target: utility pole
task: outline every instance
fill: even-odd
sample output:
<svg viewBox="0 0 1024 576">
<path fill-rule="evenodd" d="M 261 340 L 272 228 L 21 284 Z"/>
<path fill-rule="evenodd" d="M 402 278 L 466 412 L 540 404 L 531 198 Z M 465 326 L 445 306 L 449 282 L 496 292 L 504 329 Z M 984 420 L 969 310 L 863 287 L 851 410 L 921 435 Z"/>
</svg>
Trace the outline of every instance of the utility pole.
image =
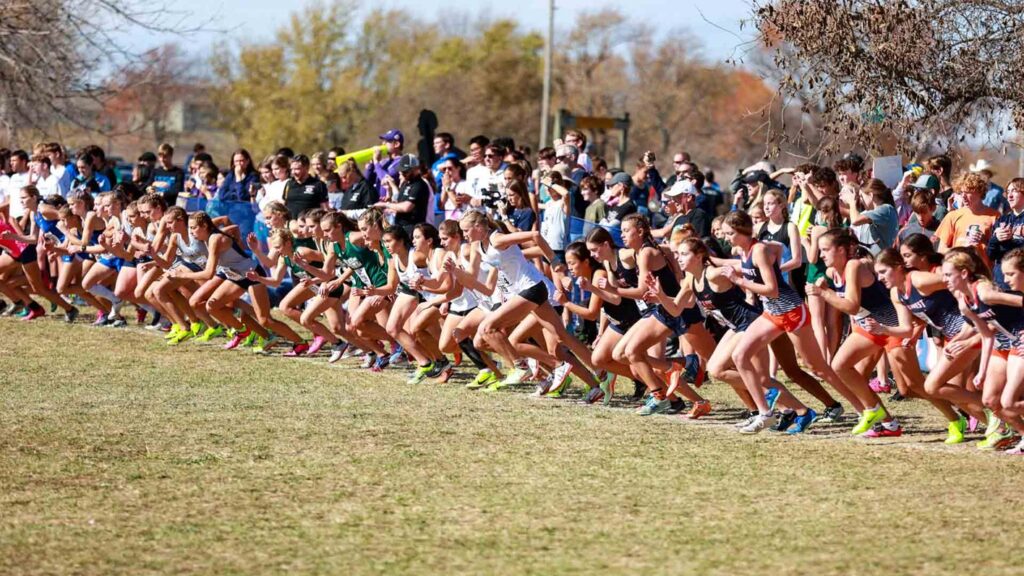
<svg viewBox="0 0 1024 576">
<path fill-rule="evenodd" d="M 548 28 L 545 46 L 544 61 L 544 69 L 542 103 L 541 120 L 540 139 L 538 150 L 550 144 L 548 132 L 550 105 L 552 66 L 554 20 L 555 6 L 555 0 L 549 0 L 549 15 Z"/>
</svg>

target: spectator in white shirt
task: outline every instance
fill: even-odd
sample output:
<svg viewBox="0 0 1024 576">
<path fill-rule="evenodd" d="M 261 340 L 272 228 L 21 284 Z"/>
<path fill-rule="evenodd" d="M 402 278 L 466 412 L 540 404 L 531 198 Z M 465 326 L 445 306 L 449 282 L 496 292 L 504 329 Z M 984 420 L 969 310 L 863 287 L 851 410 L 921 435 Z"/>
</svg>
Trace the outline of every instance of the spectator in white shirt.
<svg viewBox="0 0 1024 576">
<path fill-rule="evenodd" d="M 24 187 L 30 184 L 29 155 L 23 150 L 18 149 L 11 153 L 10 164 L 11 173 L 6 185 L 6 197 L 10 204 L 10 218 L 19 218 L 24 215 L 25 210 L 21 200 L 20 190 Z"/>
<path fill-rule="evenodd" d="M 52 195 L 61 195 L 58 178 L 51 170 L 51 161 L 48 155 L 42 154 L 37 154 L 32 157 L 30 163 L 30 179 L 40 192 L 40 196 L 44 199 Z"/>
</svg>

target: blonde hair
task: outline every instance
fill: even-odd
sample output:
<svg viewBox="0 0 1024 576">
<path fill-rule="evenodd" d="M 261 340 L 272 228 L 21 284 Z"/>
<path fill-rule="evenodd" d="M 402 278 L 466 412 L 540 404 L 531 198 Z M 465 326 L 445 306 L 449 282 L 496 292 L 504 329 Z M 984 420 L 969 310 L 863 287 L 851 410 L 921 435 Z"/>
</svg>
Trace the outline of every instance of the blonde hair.
<svg viewBox="0 0 1024 576">
<path fill-rule="evenodd" d="M 943 263 L 952 265 L 956 269 L 960 271 L 967 271 L 972 280 L 985 279 L 991 279 L 991 274 L 986 265 L 972 248 L 953 248 L 943 256 Z"/>
<path fill-rule="evenodd" d="M 268 244 L 273 243 L 279 246 L 286 244 L 293 245 L 293 238 L 290 232 L 284 228 L 279 228 L 271 231 L 268 236 Z"/>
</svg>

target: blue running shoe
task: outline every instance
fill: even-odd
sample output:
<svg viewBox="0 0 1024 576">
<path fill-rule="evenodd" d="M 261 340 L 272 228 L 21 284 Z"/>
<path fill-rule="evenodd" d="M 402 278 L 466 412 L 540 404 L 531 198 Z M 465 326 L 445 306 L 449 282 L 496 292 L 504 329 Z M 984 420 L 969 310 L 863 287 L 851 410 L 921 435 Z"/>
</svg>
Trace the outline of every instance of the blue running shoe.
<svg viewBox="0 0 1024 576">
<path fill-rule="evenodd" d="M 394 365 L 398 365 L 404 361 L 405 353 L 403 347 L 399 345 L 395 350 L 389 357 L 389 364 Z"/>
<path fill-rule="evenodd" d="M 778 388 L 772 387 L 767 389 L 765 393 L 765 399 L 767 403 L 770 410 L 774 410 L 776 404 L 779 396 L 779 392 Z"/>
<path fill-rule="evenodd" d="M 817 417 L 817 413 L 812 409 L 808 408 L 807 412 L 803 415 L 798 415 L 791 426 L 786 432 L 787 434 L 791 435 L 800 434 L 807 430 Z"/>
</svg>

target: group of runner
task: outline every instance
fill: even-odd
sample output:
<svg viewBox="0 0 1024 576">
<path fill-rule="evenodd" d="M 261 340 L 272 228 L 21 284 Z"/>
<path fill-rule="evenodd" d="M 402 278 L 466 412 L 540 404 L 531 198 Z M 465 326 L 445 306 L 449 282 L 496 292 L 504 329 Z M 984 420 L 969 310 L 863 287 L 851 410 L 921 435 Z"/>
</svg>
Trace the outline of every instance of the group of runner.
<svg viewBox="0 0 1024 576">
<path fill-rule="evenodd" d="M 994 258 L 981 247 L 994 235 L 1004 239 L 1024 231 L 998 227 L 995 219 L 974 218 L 964 234 L 943 231 L 977 204 L 978 181 L 969 175 L 959 180 L 945 208 L 962 207 L 945 215 L 933 240 L 922 232 L 868 246 L 856 228 L 875 203 L 893 204 L 872 180 L 842 181 L 831 168 L 805 166 L 794 172 L 792 192 L 753 187 L 749 204 L 715 218 L 715 236 L 703 237 L 686 223 L 659 242 L 646 214 L 630 213 L 619 222 L 620 239 L 599 225 L 556 252 L 537 228 L 520 230 L 479 203 L 456 219 L 406 226 L 389 224 L 390 214 L 376 207 L 351 212 L 316 206 L 294 217 L 282 202 L 270 201 L 261 210 L 269 232 L 263 242 L 226 219 L 167 205 L 163 195 L 151 192 L 138 197 L 127 183 L 97 194 L 84 190 L 42 197 L 36 185 L 27 185 L 0 207 L 0 288 L 2 313 L 32 320 L 46 315 L 44 300 L 73 324 L 82 305 L 96 310 L 95 326 L 126 326 L 125 303 L 173 346 L 224 338 L 223 348 L 269 353 L 274 347 L 285 347 L 284 356 L 326 356 L 329 363 L 360 355 L 363 369 L 392 371 L 408 362 L 407 383 L 448 382 L 457 366 L 471 364 L 476 373 L 465 387 L 493 391 L 531 383 L 536 396 L 559 398 L 577 381 L 587 403 L 611 403 L 618 383 L 633 382 L 638 414 L 677 413 L 695 420 L 714 411 L 699 389 L 709 378 L 728 383 L 745 409 L 735 426 L 743 435 L 769 430 L 799 435 L 818 423 L 849 420 L 851 433 L 868 438 L 900 436 L 903 431 L 894 402 L 913 397 L 929 402 L 949 424 L 945 443 L 962 443 L 971 431 L 984 428 L 978 448 L 1024 454 L 1024 249 L 1014 248 Z M 1006 187 L 1007 214 L 1024 212 L 1024 179 Z M 924 334 L 940 351 L 936 363 L 923 372 L 916 347 Z M 596 338 L 586 344 L 565 326 L 569 317 L 596 325 Z M 778 369 L 805 394 L 795 395 L 775 376 Z M 19 200 L 19 216 L 11 216 L 8 205 Z"/>
</svg>

